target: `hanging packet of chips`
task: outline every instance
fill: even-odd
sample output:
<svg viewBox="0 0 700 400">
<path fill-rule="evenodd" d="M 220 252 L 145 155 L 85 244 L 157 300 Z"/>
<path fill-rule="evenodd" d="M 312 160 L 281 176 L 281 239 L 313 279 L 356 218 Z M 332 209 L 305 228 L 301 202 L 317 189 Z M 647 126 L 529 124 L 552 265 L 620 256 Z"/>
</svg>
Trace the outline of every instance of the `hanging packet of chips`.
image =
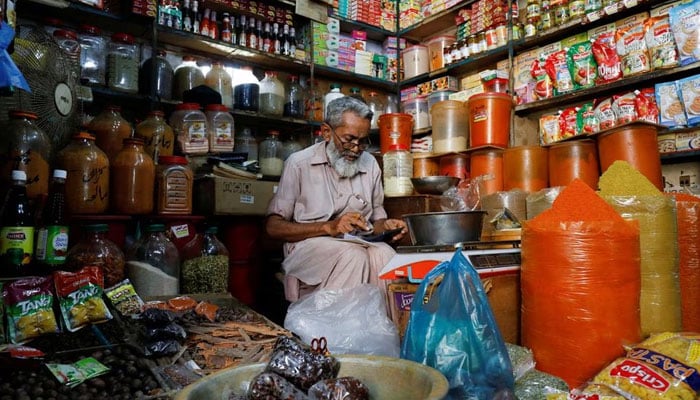
<svg viewBox="0 0 700 400">
<path fill-rule="evenodd" d="M 102 270 L 95 266 L 88 266 L 74 273 L 63 271 L 54 272 L 54 278 L 56 289 L 59 299 L 60 308 L 64 323 L 69 331 L 73 332 L 89 324 L 95 324 L 113 319 L 113 317 L 102 298 L 103 292 L 102 286 L 104 281 Z"/>
<path fill-rule="evenodd" d="M 54 298 L 52 290 L 52 277 L 31 277 L 23 279 L 19 279 L 11 283 L 4 285 L 2 292 L 7 316 L 7 327 L 10 343 L 20 344 L 45 334 L 58 333 L 60 329 L 52 307 Z"/>
</svg>

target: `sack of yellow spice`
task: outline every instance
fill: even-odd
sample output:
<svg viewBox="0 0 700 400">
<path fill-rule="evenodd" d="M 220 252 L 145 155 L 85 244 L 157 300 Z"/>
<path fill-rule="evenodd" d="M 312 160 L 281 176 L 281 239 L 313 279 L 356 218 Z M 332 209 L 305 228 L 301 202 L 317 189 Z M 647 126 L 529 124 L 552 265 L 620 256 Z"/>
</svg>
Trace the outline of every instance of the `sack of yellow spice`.
<svg viewBox="0 0 700 400">
<path fill-rule="evenodd" d="M 626 356 L 617 359 L 596 375 L 592 382 L 581 391 L 573 392 L 578 400 L 696 400 L 700 392 L 700 334 L 667 333 L 654 334 L 646 340 L 628 349 Z M 555 394 L 547 396 L 547 400 L 567 400 L 567 394 Z"/>
</svg>

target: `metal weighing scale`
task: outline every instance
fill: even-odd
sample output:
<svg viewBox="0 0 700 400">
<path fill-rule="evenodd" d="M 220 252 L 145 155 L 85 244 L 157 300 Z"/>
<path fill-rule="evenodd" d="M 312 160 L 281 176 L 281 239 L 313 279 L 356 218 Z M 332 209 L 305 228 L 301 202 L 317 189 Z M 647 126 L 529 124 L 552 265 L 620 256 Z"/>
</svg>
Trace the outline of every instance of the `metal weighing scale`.
<svg viewBox="0 0 700 400">
<path fill-rule="evenodd" d="M 430 270 L 440 263 L 451 259 L 456 249 L 461 248 L 462 253 L 475 268 L 482 278 L 520 271 L 521 257 L 520 241 L 477 242 L 464 242 L 453 245 L 407 246 L 400 246 L 396 248 L 397 253 L 380 272 L 380 278 L 385 280 L 406 279 L 412 283 L 420 283 Z"/>
</svg>

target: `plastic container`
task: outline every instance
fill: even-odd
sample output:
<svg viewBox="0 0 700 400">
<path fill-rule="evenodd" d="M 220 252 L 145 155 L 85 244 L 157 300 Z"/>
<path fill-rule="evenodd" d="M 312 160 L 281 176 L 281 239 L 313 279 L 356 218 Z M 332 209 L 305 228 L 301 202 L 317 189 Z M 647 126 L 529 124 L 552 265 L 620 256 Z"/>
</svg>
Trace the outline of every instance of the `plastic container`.
<svg viewBox="0 0 700 400">
<path fill-rule="evenodd" d="M 167 238 L 165 225 L 161 224 L 152 224 L 146 226 L 144 234 L 129 250 L 127 254 L 127 268 L 129 278 L 139 295 L 144 297 L 161 296 L 171 296 L 179 294 L 180 262 L 178 250 L 174 243 Z"/>
<path fill-rule="evenodd" d="M 273 71 L 266 71 L 264 79 L 260 81 L 259 96 L 259 112 L 263 114 L 275 116 L 282 116 L 284 111 L 285 95 L 285 89 L 284 85 L 277 77 L 277 72 Z"/>
<path fill-rule="evenodd" d="M 509 83 L 508 79 L 502 78 L 493 78 L 483 83 L 483 85 L 485 92 L 489 92 L 508 93 L 508 83 Z"/>
<path fill-rule="evenodd" d="M 216 237 L 217 227 L 209 227 L 203 233 L 199 233 L 187 244 L 182 248 L 181 255 L 182 260 L 181 275 L 181 293 L 226 293 L 228 288 L 229 268 L 229 252 L 220 240 Z"/>
<path fill-rule="evenodd" d="M 277 177 L 281 176 L 284 164 L 284 161 L 282 157 L 282 143 L 279 139 L 279 131 L 271 130 L 268 135 L 260 144 L 258 153 L 260 170 L 264 176 L 273 177 Z"/>
<path fill-rule="evenodd" d="M 324 96 L 324 100 L 323 111 L 324 121 L 327 117 L 327 108 L 329 103 L 334 100 L 345 96 L 341 91 L 341 85 L 337 83 L 331 83 L 330 86 L 330 91 Z"/>
<path fill-rule="evenodd" d="M 433 153 L 457 152 L 466 150 L 468 143 L 468 129 L 466 108 L 463 102 L 452 100 L 446 100 L 435 104 L 431 109 L 433 148 Z"/>
<path fill-rule="evenodd" d="M 259 103 L 260 83 L 253 72 L 252 67 L 248 66 L 243 66 L 238 74 L 234 77 L 237 83 L 233 88 L 234 94 L 234 108 L 240 110 L 258 112 L 259 108 Z"/>
<path fill-rule="evenodd" d="M 551 187 L 562 186 L 566 186 L 575 179 L 580 179 L 588 185 L 594 190 L 598 190 L 598 180 L 600 176 L 596 141 L 589 139 L 571 141 L 563 142 L 550 146 L 548 151 L 549 167 L 549 183 Z"/>
<path fill-rule="evenodd" d="M 144 141 L 140 138 L 126 138 L 122 149 L 113 159 L 110 166 L 111 199 L 110 203 L 114 211 L 120 214 L 150 214 L 153 210 L 153 195 L 155 179 L 155 164 L 153 160 L 144 150 Z"/>
<path fill-rule="evenodd" d="M 428 105 L 428 100 L 425 98 L 416 98 L 402 102 L 402 112 L 411 115 L 413 118 L 413 129 L 416 130 L 424 129 L 430 127 L 430 117 Z"/>
<path fill-rule="evenodd" d="M 98 27 L 90 25 L 82 25 L 80 28 L 79 41 L 81 49 L 80 54 L 80 75 L 81 81 L 86 81 L 91 84 L 104 85 L 105 83 L 106 60 L 107 52 L 107 39 L 101 35 L 101 31 Z"/>
<path fill-rule="evenodd" d="M 431 92 L 429 96 L 427 97 L 428 103 L 428 109 L 430 110 L 437 103 L 441 101 L 449 100 L 449 95 L 453 93 L 455 93 L 455 91 L 451 90 L 438 90 L 440 91 Z"/>
<path fill-rule="evenodd" d="M 108 156 L 95 144 L 95 138 L 87 132 L 81 132 L 73 136 L 69 144 L 59 152 L 56 158 L 56 165 L 60 168 L 66 170 L 68 174 L 66 180 L 66 201 L 69 214 L 99 214 L 105 212 L 109 204 L 110 172 Z"/>
<path fill-rule="evenodd" d="M 156 170 L 155 191 L 156 202 L 155 206 L 157 214 L 166 215 L 187 215 L 192 213 L 193 183 L 193 174 L 185 157 L 175 156 L 160 156 Z"/>
<path fill-rule="evenodd" d="M 520 189 L 527 192 L 535 192 L 548 187 L 548 148 L 537 145 L 531 146 L 519 146 L 506 149 L 503 154 L 503 187 L 505 191 L 516 189 Z"/>
<path fill-rule="evenodd" d="M 112 36 L 107 49 L 107 86 L 114 90 L 130 93 L 138 93 L 139 58 L 139 46 L 135 42 L 133 36 L 125 33 L 115 33 Z"/>
<path fill-rule="evenodd" d="M 82 234 L 81 238 L 73 247 L 69 249 L 66 259 L 65 270 L 75 272 L 86 266 L 97 266 L 102 269 L 104 276 L 104 287 L 110 287 L 122 281 L 125 277 L 125 255 L 116 243 L 107 238 L 107 233 L 109 229 L 107 224 L 90 224 L 82 227 Z"/>
<path fill-rule="evenodd" d="M 211 69 L 207 74 L 204 81 L 205 85 L 218 92 L 221 96 L 221 103 L 228 108 L 233 108 L 233 89 L 231 76 L 224 68 L 223 62 L 214 62 Z"/>
<path fill-rule="evenodd" d="M 602 174 L 615 160 L 622 160 L 626 161 L 641 173 L 662 192 L 663 186 L 660 157 L 658 147 L 657 130 L 655 126 L 638 123 L 615 128 L 597 137 L 598 153 Z"/>
<path fill-rule="evenodd" d="M 63 29 L 56 29 L 52 35 L 54 40 L 64 52 L 68 55 L 69 59 L 74 66 L 79 69 L 80 61 L 80 56 L 81 48 L 77 33 L 71 30 Z"/>
<path fill-rule="evenodd" d="M 227 105 L 219 104 L 208 104 L 205 109 L 207 120 L 209 143 L 209 150 L 214 153 L 227 152 L 232 152 L 234 147 L 234 121 L 233 117 L 228 111 Z"/>
<path fill-rule="evenodd" d="M 419 45 L 413 45 L 401 51 L 402 61 L 403 61 L 404 79 L 408 79 L 423 74 L 428 73 L 430 69 L 429 56 L 429 51 L 427 46 Z"/>
<path fill-rule="evenodd" d="M 481 176 L 482 180 L 479 186 L 481 196 L 498 192 L 503 190 L 503 150 L 497 149 L 490 149 L 472 152 L 470 156 L 470 174 L 472 179 Z"/>
<path fill-rule="evenodd" d="M 193 88 L 204 84 L 205 80 L 204 74 L 198 67 L 194 57 L 190 56 L 184 56 L 180 65 L 175 69 L 172 95 L 173 99 L 182 100 L 184 92 Z"/>
<path fill-rule="evenodd" d="M 135 136 L 144 139 L 144 148 L 146 152 L 155 162 L 161 155 L 170 157 L 173 153 L 175 145 L 175 138 L 173 130 L 165 121 L 163 111 L 154 110 L 149 113 L 146 119 L 137 125 L 135 129 Z"/>
<path fill-rule="evenodd" d="M 380 141 L 380 152 L 383 154 L 389 151 L 391 145 L 399 145 L 405 148 L 410 148 L 411 144 L 413 123 L 413 118 L 410 114 L 398 113 L 392 113 L 388 114 L 383 114 L 379 119 Z"/>
<path fill-rule="evenodd" d="M 95 143 L 100 149 L 106 153 L 110 160 L 120 151 L 123 145 L 123 140 L 131 136 L 132 132 L 132 126 L 121 114 L 121 107 L 112 105 L 108 105 L 94 118 L 89 122 L 88 129 L 94 133 L 95 137 Z"/>
<path fill-rule="evenodd" d="M 174 78 L 174 70 L 166 58 L 166 52 L 163 50 L 158 50 L 155 55 L 145 61 L 141 67 L 139 74 L 139 89 L 140 93 L 149 96 L 154 89 L 155 96 L 166 101 L 172 99 L 172 89 Z M 155 67 L 155 80 L 153 80 L 153 70 Z"/>
<path fill-rule="evenodd" d="M 430 60 L 429 65 L 430 71 L 434 71 L 438 69 L 443 68 L 445 65 L 443 57 L 444 49 L 452 45 L 455 41 L 455 36 L 449 35 L 442 35 L 429 39 L 431 40 L 426 41 L 426 44 L 429 50 L 429 54 Z"/>
<path fill-rule="evenodd" d="M 473 148 L 487 145 L 501 147 L 508 147 L 510 131 L 511 112 L 513 105 L 512 97 L 505 93 L 487 92 L 471 96 L 467 102 L 469 119 L 470 145 Z"/>
<path fill-rule="evenodd" d="M 172 128 L 176 138 L 180 151 L 185 154 L 206 154 L 209 150 L 207 121 L 204 113 L 199 108 L 201 107 L 196 103 L 183 103 L 177 105 L 169 120 L 169 124 Z"/>
<path fill-rule="evenodd" d="M 413 176 L 413 159 L 411 154 L 406 147 L 399 144 L 394 144 L 389 147 L 389 151 L 383 154 L 382 160 L 383 164 L 383 175 L 384 193 L 387 197 L 410 196 L 413 192 L 413 186 L 411 180 Z"/>
<path fill-rule="evenodd" d="M 447 155 L 440 157 L 438 175 L 443 175 L 457 177 L 463 180 L 469 178 L 469 156 L 462 154 L 454 154 L 450 155 Z"/>
</svg>

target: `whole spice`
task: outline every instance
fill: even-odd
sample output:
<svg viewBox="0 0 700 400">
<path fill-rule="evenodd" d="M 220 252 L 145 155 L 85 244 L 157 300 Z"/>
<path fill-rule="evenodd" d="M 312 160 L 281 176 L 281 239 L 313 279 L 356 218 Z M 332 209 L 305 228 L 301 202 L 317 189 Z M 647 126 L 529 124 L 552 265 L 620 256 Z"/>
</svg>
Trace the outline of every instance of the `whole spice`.
<svg viewBox="0 0 700 400">
<path fill-rule="evenodd" d="M 229 259 L 227 255 L 205 255 L 184 261 L 182 268 L 181 287 L 181 292 L 186 293 L 219 293 L 226 292 L 228 285 L 228 277 Z"/>
</svg>

